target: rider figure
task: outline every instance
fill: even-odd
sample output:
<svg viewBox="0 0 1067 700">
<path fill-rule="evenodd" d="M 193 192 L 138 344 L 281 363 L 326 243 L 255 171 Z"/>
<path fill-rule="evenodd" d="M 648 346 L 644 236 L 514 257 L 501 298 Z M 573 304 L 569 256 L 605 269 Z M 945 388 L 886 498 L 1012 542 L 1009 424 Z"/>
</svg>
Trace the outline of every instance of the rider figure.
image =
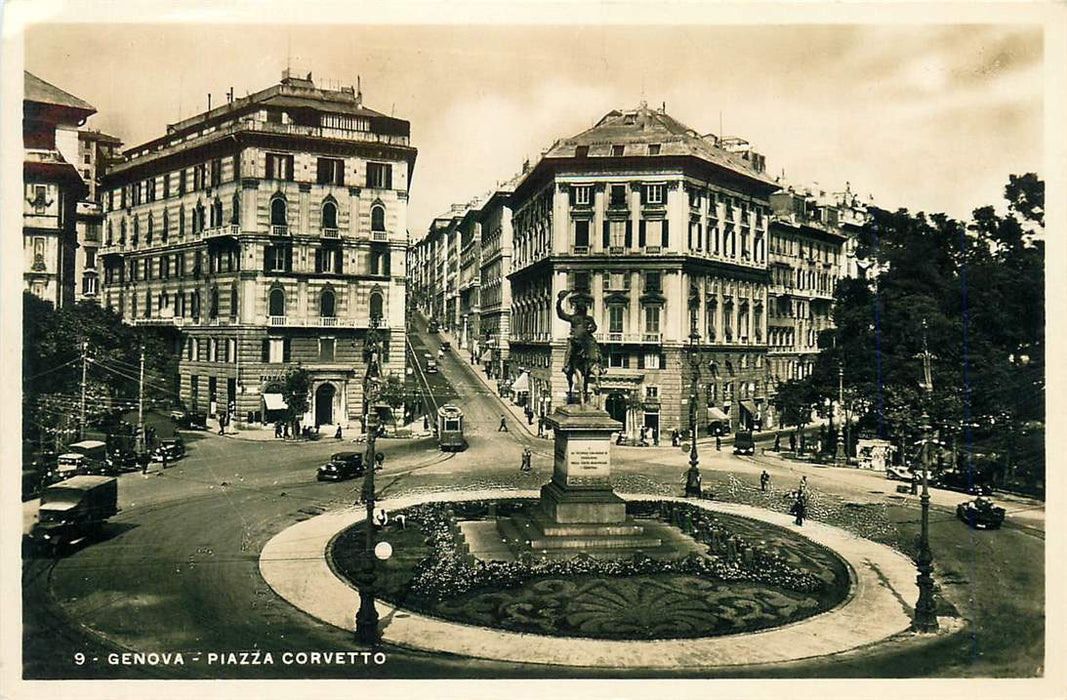
<svg viewBox="0 0 1067 700">
<path fill-rule="evenodd" d="M 587 314 L 584 304 L 575 304 L 575 313 L 567 313 L 563 308 L 563 301 L 572 291 L 564 289 L 560 291 L 557 298 L 556 307 L 557 316 L 570 324 L 570 336 L 564 359 L 564 372 L 570 379 L 574 373 L 582 374 L 583 382 L 578 401 L 584 403 L 587 388 L 585 384 L 591 374 L 598 373 L 602 365 L 602 356 L 595 338 L 597 327 L 595 320 Z"/>
</svg>

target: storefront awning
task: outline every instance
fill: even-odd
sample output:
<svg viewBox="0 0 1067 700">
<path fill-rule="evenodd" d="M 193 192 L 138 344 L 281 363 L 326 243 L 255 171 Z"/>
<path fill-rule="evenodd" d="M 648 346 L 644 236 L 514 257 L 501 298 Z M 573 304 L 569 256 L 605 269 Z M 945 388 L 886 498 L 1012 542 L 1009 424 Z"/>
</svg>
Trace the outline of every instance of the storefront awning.
<svg viewBox="0 0 1067 700">
<path fill-rule="evenodd" d="M 758 416 L 758 410 L 753 402 L 744 400 L 740 401 L 741 407 L 748 412 L 753 416 Z"/>
<path fill-rule="evenodd" d="M 717 407 L 708 407 L 708 419 L 714 422 L 729 422 L 729 416 Z"/>
<path fill-rule="evenodd" d="M 523 372 L 512 386 L 512 390 L 516 392 L 530 392 L 529 373 L 527 372 Z"/>
<path fill-rule="evenodd" d="M 285 410 L 288 408 L 282 394 L 278 393 L 266 393 L 262 394 L 266 410 L 270 411 L 277 410 Z"/>
</svg>

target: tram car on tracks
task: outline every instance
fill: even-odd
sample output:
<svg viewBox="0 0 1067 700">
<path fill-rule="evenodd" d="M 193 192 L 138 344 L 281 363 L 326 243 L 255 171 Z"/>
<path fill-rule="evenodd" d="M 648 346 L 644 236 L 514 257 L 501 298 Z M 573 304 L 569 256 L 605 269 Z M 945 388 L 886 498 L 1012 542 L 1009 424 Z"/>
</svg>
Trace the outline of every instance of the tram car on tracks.
<svg viewBox="0 0 1067 700">
<path fill-rule="evenodd" d="M 440 451 L 464 451 L 468 445 L 463 433 L 464 415 L 461 409 L 454 405 L 449 404 L 439 407 L 437 414 L 437 432 Z"/>
</svg>

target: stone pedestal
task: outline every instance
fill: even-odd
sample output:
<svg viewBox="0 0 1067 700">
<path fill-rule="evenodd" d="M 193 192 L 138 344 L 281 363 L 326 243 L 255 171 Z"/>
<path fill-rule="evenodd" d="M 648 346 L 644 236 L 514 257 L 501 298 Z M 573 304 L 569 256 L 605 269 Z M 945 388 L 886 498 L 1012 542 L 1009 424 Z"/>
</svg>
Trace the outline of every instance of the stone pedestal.
<svg viewBox="0 0 1067 700">
<path fill-rule="evenodd" d="M 627 519 L 624 501 L 613 492 L 611 484 L 610 453 L 611 434 L 621 429 L 622 425 L 602 411 L 591 407 L 568 405 L 558 409 L 545 420 L 553 429 L 555 442 L 554 465 L 552 480 L 542 487 L 540 502 L 537 507 L 498 522 L 498 530 L 515 552 L 528 551 L 544 556 L 568 556 L 579 552 L 603 556 L 627 556 L 638 550 L 648 552 L 663 548 L 662 538 Z"/>
</svg>

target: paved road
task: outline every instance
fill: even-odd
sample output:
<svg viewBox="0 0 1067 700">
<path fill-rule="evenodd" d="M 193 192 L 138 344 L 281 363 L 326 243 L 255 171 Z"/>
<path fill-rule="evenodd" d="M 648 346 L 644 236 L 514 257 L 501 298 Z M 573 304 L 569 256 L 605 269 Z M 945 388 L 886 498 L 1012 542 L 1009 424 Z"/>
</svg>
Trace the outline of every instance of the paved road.
<svg viewBox="0 0 1067 700">
<path fill-rule="evenodd" d="M 234 677 L 512 677 L 609 676 L 607 672 L 512 666 L 390 649 L 384 666 L 207 666 L 161 667 L 111 666 L 103 661 L 108 650 L 216 652 L 357 649 L 347 633 L 317 622 L 287 605 L 265 586 L 258 573 L 257 554 L 272 534 L 324 510 L 354 503 L 358 482 L 316 483 L 313 468 L 339 446 L 333 440 L 312 443 L 250 442 L 200 433 L 187 435 L 189 456 L 164 473 L 124 475 L 120 481 L 121 512 L 108 528 L 107 538 L 57 560 L 30 560 L 24 568 L 25 670 L 28 677 Z M 937 642 L 945 647 L 937 658 L 906 648 L 877 669 L 880 675 L 967 674 L 1019 668 L 1026 658 L 1041 658 L 1043 575 L 1043 517 L 1014 515 L 1027 529 L 1012 528 L 996 533 L 974 533 L 942 510 L 931 526 L 944 595 L 973 619 L 973 634 L 963 641 Z M 440 362 L 443 371 L 429 379 L 436 394 L 465 408 L 470 449 L 455 455 L 441 455 L 432 439 L 379 442 L 388 458 L 377 484 L 385 494 L 420 488 L 516 486 L 543 483 L 550 471 L 549 443 L 524 434 L 509 413 L 510 433 L 497 433 L 501 404 L 464 363 L 447 354 Z M 892 485 L 871 474 L 793 464 L 772 458 L 741 458 L 711 450 L 700 455 L 706 484 L 732 473 L 753 483 L 764 467 L 782 487 L 806 472 L 812 487 L 838 493 L 851 501 L 884 502 Z M 664 448 L 617 448 L 613 453 L 616 472 L 652 484 L 680 485 L 688 457 L 678 449 Z M 808 675 L 841 676 L 870 674 L 871 663 L 862 655 L 774 669 L 736 669 L 731 676 Z M 536 447 L 534 478 L 518 474 L 519 452 L 525 443 Z M 916 512 L 913 501 L 894 511 L 904 531 L 914 531 Z M 419 331 L 411 338 L 416 354 L 437 351 L 437 339 Z M 954 505 L 961 495 L 935 496 L 935 504 Z M 76 666 L 74 653 L 85 652 L 90 662 Z"/>
</svg>

